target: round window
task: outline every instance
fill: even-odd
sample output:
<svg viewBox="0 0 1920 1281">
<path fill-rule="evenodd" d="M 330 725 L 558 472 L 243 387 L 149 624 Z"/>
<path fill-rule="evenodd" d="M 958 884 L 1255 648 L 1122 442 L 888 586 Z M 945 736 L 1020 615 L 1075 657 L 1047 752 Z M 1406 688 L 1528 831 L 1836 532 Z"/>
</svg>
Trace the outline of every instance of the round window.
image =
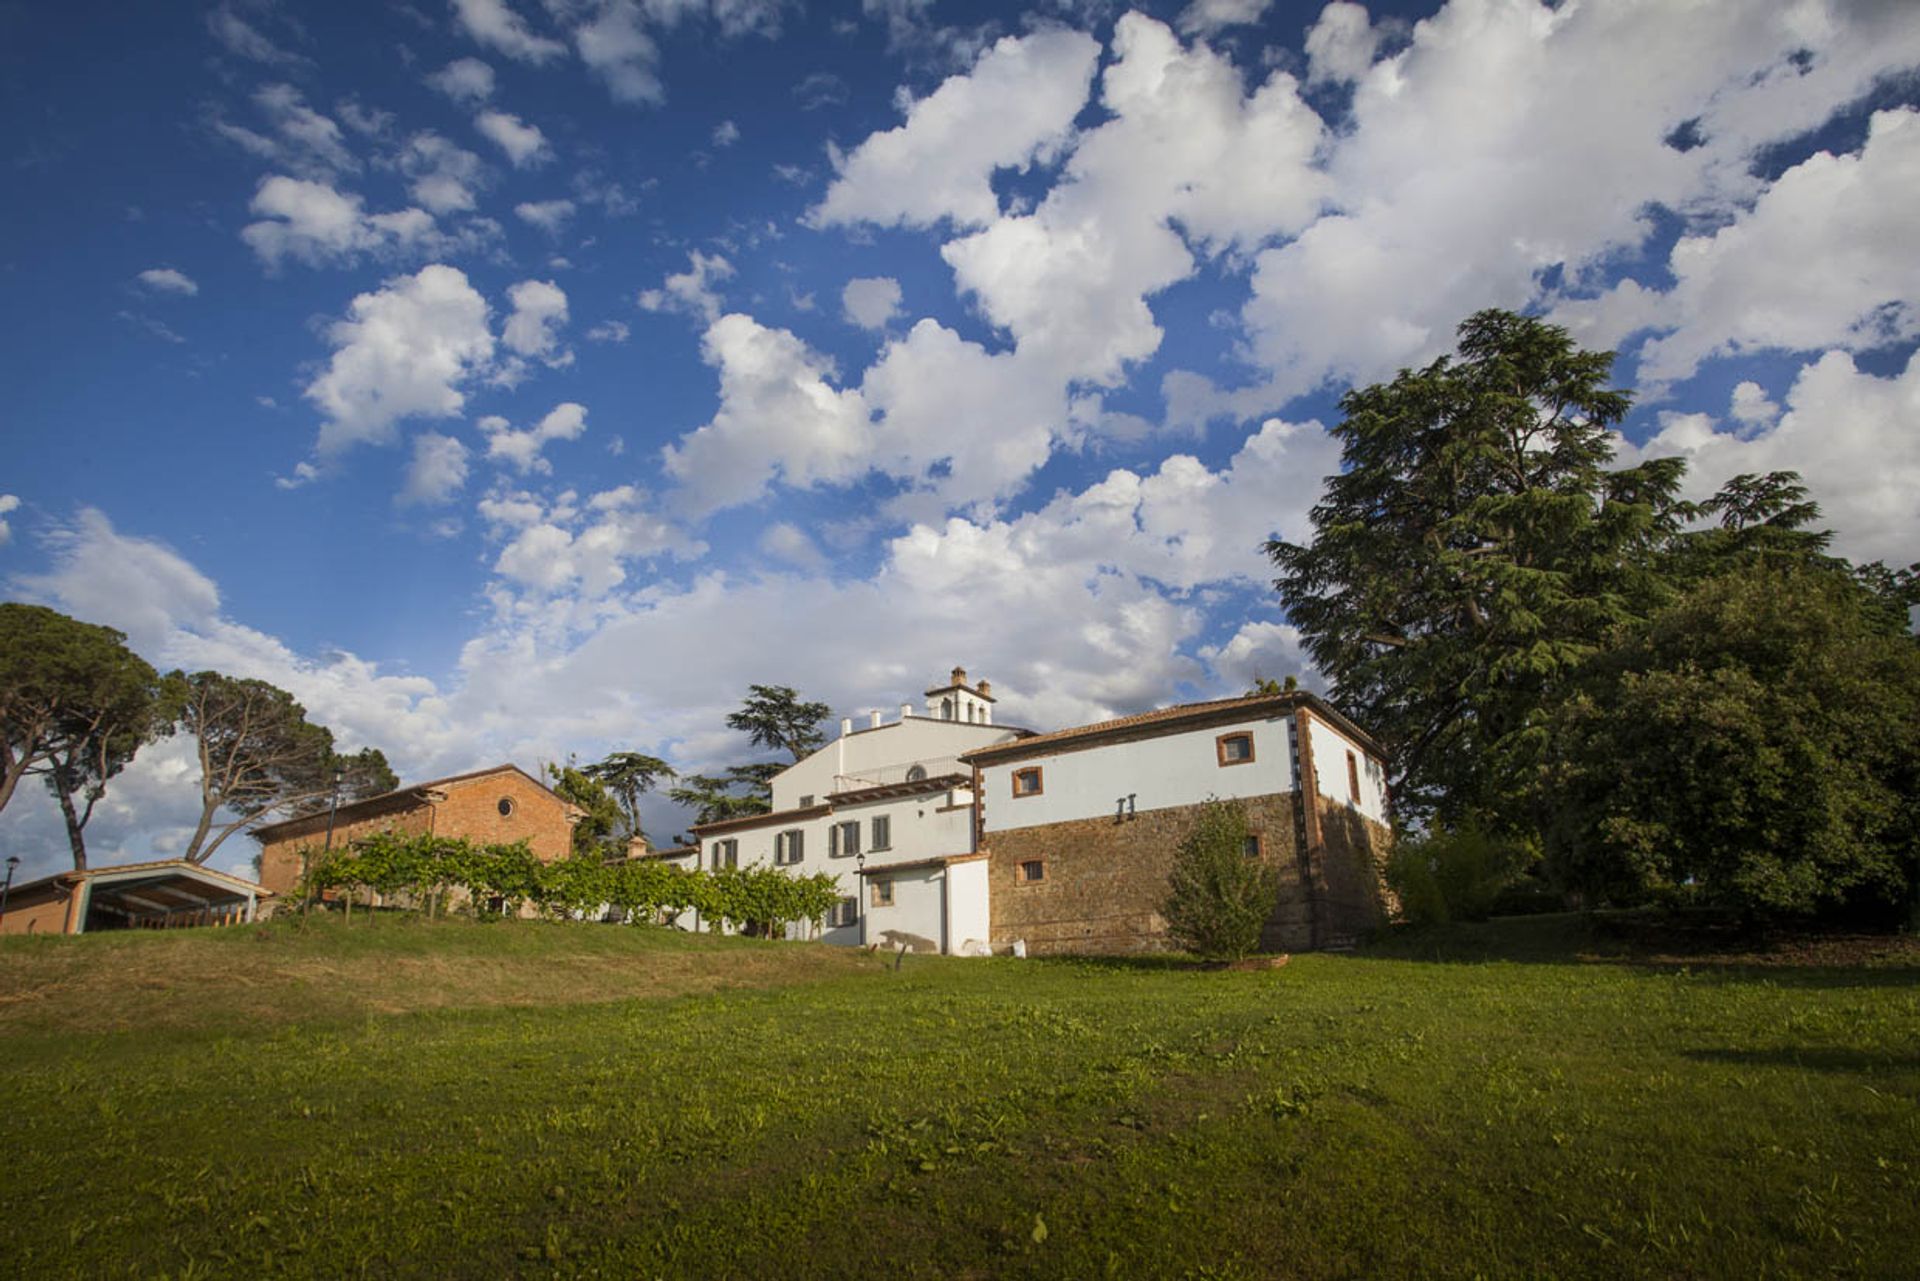
<svg viewBox="0 0 1920 1281">
<path fill-rule="evenodd" d="M 906 782 L 916 782 L 926 780 L 927 772 L 924 766 L 917 764 L 909 768 L 906 775 Z"/>
<path fill-rule="evenodd" d="M 514 813 L 515 807 L 514 801 L 508 797 L 501 797 L 497 805 L 497 810 L 502 817 L 509 817 Z"/>
</svg>

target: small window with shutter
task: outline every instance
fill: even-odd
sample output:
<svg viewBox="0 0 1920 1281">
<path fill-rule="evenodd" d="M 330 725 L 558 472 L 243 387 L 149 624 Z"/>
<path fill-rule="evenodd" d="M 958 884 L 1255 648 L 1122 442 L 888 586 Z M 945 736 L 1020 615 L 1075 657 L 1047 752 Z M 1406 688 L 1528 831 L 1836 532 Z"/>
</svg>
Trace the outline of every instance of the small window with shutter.
<svg viewBox="0 0 1920 1281">
<path fill-rule="evenodd" d="M 871 840 L 870 849 L 874 851 L 883 851 L 891 848 L 890 835 L 890 815 L 877 815 L 871 819 Z"/>
</svg>

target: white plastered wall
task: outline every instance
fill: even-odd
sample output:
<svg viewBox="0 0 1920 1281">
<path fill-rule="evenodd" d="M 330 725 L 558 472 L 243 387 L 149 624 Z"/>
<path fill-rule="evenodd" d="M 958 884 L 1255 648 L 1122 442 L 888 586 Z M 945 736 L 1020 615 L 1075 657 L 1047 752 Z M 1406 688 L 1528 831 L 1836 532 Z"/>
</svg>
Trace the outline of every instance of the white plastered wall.
<svg viewBox="0 0 1920 1281">
<path fill-rule="evenodd" d="M 800 798 L 810 795 L 819 804 L 834 792 L 906 781 L 908 771 L 917 765 L 929 776 L 971 772 L 957 760 L 961 753 L 1010 740 L 1015 732 L 1002 727 L 909 717 L 874 728 L 862 728 L 834 740 L 774 778 L 772 788 L 775 809 L 801 808 Z"/>
<path fill-rule="evenodd" d="M 1377 823 L 1388 823 L 1385 768 L 1363 748 L 1320 719 L 1309 714 L 1310 740 L 1316 776 L 1317 789 L 1321 795 L 1350 806 Z M 1353 800 L 1348 764 L 1348 753 L 1353 755 L 1358 774 L 1359 800 Z"/>
<path fill-rule="evenodd" d="M 1131 794 L 1135 812 L 1194 805 L 1212 797 L 1233 800 L 1293 791 L 1287 715 L 1255 718 L 1153 737 L 1035 755 L 983 767 L 984 828 L 991 832 L 1114 815 L 1119 802 Z M 1220 765 L 1216 741 L 1221 735 L 1251 733 L 1255 754 L 1252 762 Z M 1011 787 L 1014 771 L 1039 766 L 1043 773 L 1041 794 L 1015 797 Z"/>
</svg>

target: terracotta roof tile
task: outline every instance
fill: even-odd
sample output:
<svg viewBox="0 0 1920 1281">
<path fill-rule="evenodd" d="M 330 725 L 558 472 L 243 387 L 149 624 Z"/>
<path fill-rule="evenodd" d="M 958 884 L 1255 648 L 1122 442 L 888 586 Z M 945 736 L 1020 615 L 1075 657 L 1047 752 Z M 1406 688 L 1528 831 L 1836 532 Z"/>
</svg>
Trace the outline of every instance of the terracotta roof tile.
<svg viewBox="0 0 1920 1281">
<path fill-rule="evenodd" d="M 1068 728 L 965 752 L 959 758 L 969 763 L 1022 756 L 1057 745 L 1118 734 L 1137 728 L 1193 720 L 1204 720 L 1239 711 L 1280 710 L 1305 706 L 1358 739 L 1362 746 L 1377 754 L 1379 750 L 1372 738 L 1320 698 L 1304 690 L 1276 694 L 1263 694 L 1177 705 L 1082 726 Z"/>
</svg>

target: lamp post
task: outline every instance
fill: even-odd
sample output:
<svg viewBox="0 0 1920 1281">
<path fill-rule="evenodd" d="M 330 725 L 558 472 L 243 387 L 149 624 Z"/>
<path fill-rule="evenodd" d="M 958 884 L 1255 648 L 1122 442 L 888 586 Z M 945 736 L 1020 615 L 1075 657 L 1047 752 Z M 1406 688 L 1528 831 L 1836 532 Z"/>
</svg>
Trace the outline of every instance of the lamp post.
<svg viewBox="0 0 1920 1281">
<path fill-rule="evenodd" d="M 336 766 L 333 772 L 328 826 L 325 844 L 325 848 L 330 851 L 333 837 L 340 791 L 344 780 L 344 771 L 342 767 Z"/>
<path fill-rule="evenodd" d="M 858 925 L 858 944 L 864 946 L 866 942 L 866 914 L 865 910 L 867 889 L 864 880 L 865 851 L 861 851 L 856 858 L 856 918 Z"/>
<path fill-rule="evenodd" d="M 10 892 L 11 882 L 21 860 L 16 856 L 9 856 L 5 861 L 6 871 L 4 884 L 0 884 L 0 921 L 4 920 L 7 902 Z"/>
<path fill-rule="evenodd" d="M 333 840 L 339 795 L 344 779 L 344 769 L 337 765 L 332 772 L 329 816 L 324 849 L 330 852 Z M 302 906 L 303 914 L 310 914 L 313 898 L 312 885 L 308 882 Z M 302 860 L 303 866 L 302 881 L 307 882 L 309 869 L 309 859 L 305 852 L 309 847 L 302 846 Z"/>
</svg>

